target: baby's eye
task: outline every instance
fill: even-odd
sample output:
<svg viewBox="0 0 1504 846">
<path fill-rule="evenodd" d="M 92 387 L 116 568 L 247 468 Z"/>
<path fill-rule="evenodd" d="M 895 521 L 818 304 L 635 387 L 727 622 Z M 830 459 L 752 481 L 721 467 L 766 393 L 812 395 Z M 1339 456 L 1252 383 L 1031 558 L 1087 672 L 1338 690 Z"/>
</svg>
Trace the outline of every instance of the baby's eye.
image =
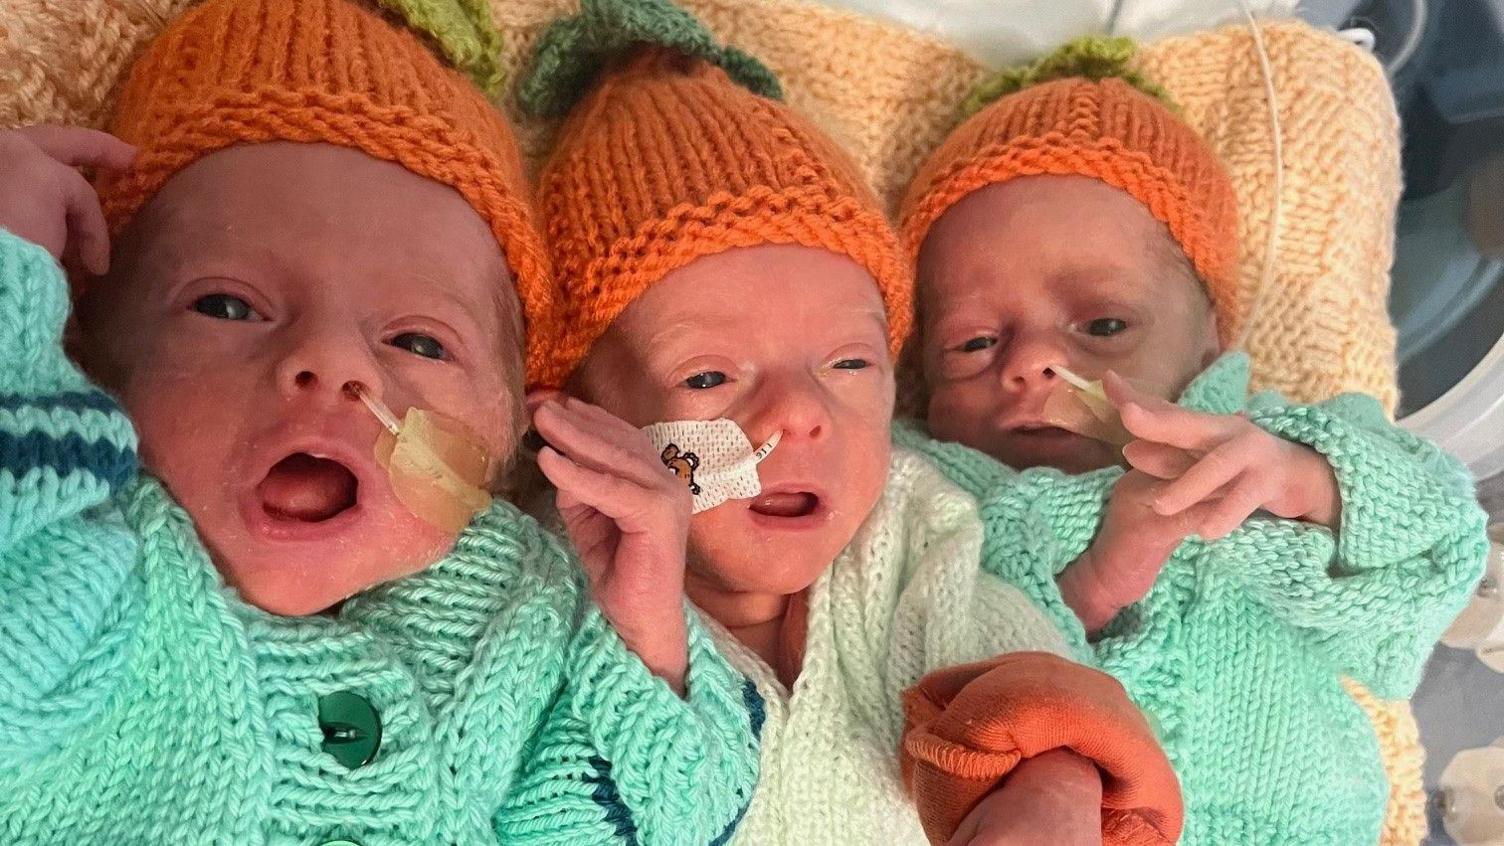
<svg viewBox="0 0 1504 846">
<path fill-rule="evenodd" d="M 684 385 L 693 390 L 703 390 L 720 386 L 726 382 L 726 377 L 724 373 L 717 371 L 708 371 L 698 373 L 684 380 Z"/>
<path fill-rule="evenodd" d="M 245 321 L 259 319 L 259 315 L 241 298 L 226 294 L 211 294 L 198 298 L 191 306 L 197 312 L 215 319 L 235 321 Z"/>
<path fill-rule="evenodd" d="M 871 362 L 864 359 L 844 359 L 834 363 L 833 368 L 839 370 L 846 370 L 857 371 L 866 369 L 871 366 Z"/>
<path fill-rule="evenodd" d="M 997 342 L 997 338 L 988 336 L 979 336 L 966 340 L 959 348 L 960 352 L 970 353 L 982 351 L 995 346 Z"/>
<path fill-rule="evenodd" d="M 446 356 L 445 348 L 439 341 L 428 335 L 419 333 L 403 333 L 396 336 L 389 342 L 392 346 L 400 348 L 422 357 L 437 360 L 444 360 Z"/>
<path fill-rule="evenodd" d="M 1086 326 L 1087 334 L 1099 337 L 1109 337 L 1120 333 L 1126 330 L 1128 324 L 1123 320 L 1116 318 L 1100 318 L 1090 321 Z"/>
</svg>

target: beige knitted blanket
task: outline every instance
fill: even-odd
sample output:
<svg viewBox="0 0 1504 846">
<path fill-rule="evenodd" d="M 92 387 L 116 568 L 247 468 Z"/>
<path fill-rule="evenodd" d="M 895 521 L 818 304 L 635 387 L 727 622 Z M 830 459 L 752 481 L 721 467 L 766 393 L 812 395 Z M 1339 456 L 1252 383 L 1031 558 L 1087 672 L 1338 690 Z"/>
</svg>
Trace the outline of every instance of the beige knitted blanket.
<svg viewBox="0 0 1504 846">
<path fill-rule="evenodd" d="M 1306 402 L 1351 389 L 1380 397 L 1391 410 L 1397 399 L 1393 331 L 1386 312 L 1395 213 L 1400 190 L 1398 116 L 1385 78 L 1374 59 L 1335 37 L 1295 22 L 1269 22 L 1264 29 L 1278 101 L 1285 166 L 1278 237 L 1273 242 L 1273 277 L 1246 337 L 1257 388 L 1276 388 Z M 958 102 L 987 69 L 948 45 L 894 26 L 795 0 L 684 0 L 718 35 L 765 60 L 782 79 L 791 104 L 818 120 L 850 150 L 892 209 L 923 158 L 956 123 Z M 103 125 L 122 73 L 136 53 L 192 0 L 6 0 L 0 10 L 0 126 L 45 122 Z M 1240 198 L 1241 276 L 1245 316 L 1268 261 L 1274 204 L 1273 143 L 1264 84 L 1248 28 L 1233 28 L 1146 44 L 1139 61 L 1170 93 L 1228 166 Z M 1405 703 L 1379 704 L 1357 689 L 1386 746 L 1393 790 L 1385 844 L 1417 844 L 1425 829 L 1417 731 Z M 579 0 L 491 0 L 494 18 L 506 37 L 504 65 L 519 69 L 544 26 Z M 519 118 L 510 97 L 502 104 L 519 124 L 525 149 L 534 164 L 546 153 L 551 127 Z"/>
</svg>

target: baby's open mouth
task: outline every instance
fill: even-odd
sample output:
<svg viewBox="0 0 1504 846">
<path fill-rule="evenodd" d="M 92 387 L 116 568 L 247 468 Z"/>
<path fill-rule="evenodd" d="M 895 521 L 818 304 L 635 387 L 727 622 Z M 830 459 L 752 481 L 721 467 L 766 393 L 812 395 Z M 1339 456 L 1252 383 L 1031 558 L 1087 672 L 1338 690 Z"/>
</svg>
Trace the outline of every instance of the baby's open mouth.
<svg viewBox="0 0 1504 846">
<path fill-rule="evenodd" d="M 356 504 L 358 483 L 354 474 L 340 462 L 300 452 L 288 456 L 272 467 L 257 488 L 264 512 L 276 519 L 315 523 L 333 518 Z"/>
<path fill-rule="evenodd" d="M 815 494 L 807 492 L 790 492 L 788 493 L 765 493 L 754 499 L 750 507 L 753 512 L 766 516 L 788 518 L 806 517 L 814 513 L 819 506 L 819 498 Z"/>
</svg>

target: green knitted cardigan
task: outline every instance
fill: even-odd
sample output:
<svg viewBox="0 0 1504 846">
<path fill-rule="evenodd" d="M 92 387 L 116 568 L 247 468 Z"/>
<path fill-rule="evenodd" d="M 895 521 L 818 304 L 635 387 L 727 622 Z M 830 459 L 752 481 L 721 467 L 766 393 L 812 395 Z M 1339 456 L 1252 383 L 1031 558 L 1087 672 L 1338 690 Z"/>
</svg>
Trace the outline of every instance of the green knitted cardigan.
<svg viewBox="0 0 1504 846">
<path fill-rule="evenodd" d="M 1476 503 L 1470 478 L 1458 461 L 1387 422 L 1376 400 L 1348 394 L 1317 405 L 1289 405 L 1272 393 L 1248 399 L 1248 359 L 1238 352 L 1220 358 L 1185 391 L 1180 405 L 1212 413 L 1243 413 L 1269 433 L 1312 447 L 1329 461 L 1339 482 L 1343 511 L 1338 534 L 1315 525 L 1257 516 L 1218 542 L 1189 539 L 1172 555 L 1149 594 L 1111 621 L 1093 647 L 1100 667 L 1116 676 L 1153 721 L 1181 780 L 1186 806 L 1185 844 L 1356 844 L 1377 842 L 1388 790 L 1372 725 L 1339 682 L 1348 675 L 1386 699 L 1410 696 L 1435 640 L 1463 606 L 1483 570 L 1487 547 L 1484 514 Z M 955 481 L 978 498 L 986 529 L 987 558 L 1085 642 L 1080 625 L 1061 600 L 1054 577 L 1086 549 L 1098 528 L 1110 489 L 1123 472 L 1115 467 L 1073 477 L 1048 468 L 1015 473 L 976 451 L 928 440 L 916 429 L 899 427 L 895 439 L 926 453 Z"/>
<path fill-rule="evenodd" d="M 713 843 L 729 837 L 755 786 L 762 704 L 752 685 L 718 656 L 703 628 L 693 624 L 687 699 L 681 700 L 633 656 L 586 598 L 577 565 L 557 540 L 509 505 L 497 502 L 465 531 L 451 554 L 421 573 L 352 598 L 336 616 L 278 617 L 251 607 L 223 584 L 187 517 L 157 481 L 137 474 L 135 434 L 114 401 L 85 381 L 63 355 L 60 340 L 68 305 L 66 283 L 46 252 L 0 229 L 0 341 L 11 361 L 0 373 L 0 842 L 7 844 L 358 844 Z M 338 692 L 352 692 L 378 713 L 383 734 L 373 761 L 351 768 L 325 750 L 319 699 Z"/>
</svg>

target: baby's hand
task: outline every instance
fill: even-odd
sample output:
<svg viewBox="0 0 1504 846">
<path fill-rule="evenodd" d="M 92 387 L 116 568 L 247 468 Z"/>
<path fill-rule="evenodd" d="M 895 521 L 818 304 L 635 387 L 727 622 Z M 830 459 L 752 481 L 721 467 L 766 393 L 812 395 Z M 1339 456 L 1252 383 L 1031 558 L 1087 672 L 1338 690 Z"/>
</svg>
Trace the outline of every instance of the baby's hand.
<svg viewBox="0 0 1504 846">
<path fill-rule="evenodd" d="M 961 823 L 947 846 L 1099 846 L 1102 842 L 1102 786 L 1100 774 L 1091 762 L 1069 751 L 1057 750 L 1020 763 L 1003 784 L 980 802 Z"/>
<path fill-rule="evenodd" d="M 1109 398 L 1118 409 L 1124 426 L 1137 440 L 1126 445 L 1122 453 L 1133 468 L 1166 482 L 1153 502 L 1153 510 L 1162 516 L 1189 515 L 1195 534 L 1206 540 L 1221 539 L 1261 509 L 1283 518 L 1303 520 L 1336 529 L 1340 513 L 1340 493 L 1331 466 L 1314 450 L 1273 436 L 1241 416 L 1205 414 L 1188 410 L 1135 390 L 1111 372 L 1103 382 Z"/>
<path fill-rule="evenodd" d="M 1164 564 L 1183 540 L 1195 532 L 1195 514 L 1190 512 L 1162 516 L 1154 507 L 1166 483 L 1138 470 L 1130 470 L 1114 484 L 1102 525 L 1088 550 L 1061 573 L 1058 582 L 1063 599 L 1078 617 L 1089 635 L 1094 635 L 1124 608 L 1142 599 L 1154 584 Z"/>
<path fill-rule="evenodd" d="M 87 129 L 52 126 L 33 126 L 0 132 L 0 227 L 43 247 L 63 265 L 101 275 L 108 270 L 109 246 L 107 229 L 96 193 L 76 168 L 84 166 L 117 169 L 128 168 L 135 155 L 135 148 L 105 133 Z"/>
<path fill-rule="evenodd" d="M 535 410 L 534 426 L 548 444 L 538 454 L 539 467 L 557 489 L 557 507 L 585 568 L 596 603 L 627 644 L 649 668 L 682 695 L 688 659 L 686 626 L 683 608 L 684 570 L 693 497 L 685 484 L 666 469 L 646 435 L 602 409 L 570 397 L 562 402 L 546 401 Z"/>
</svg>

